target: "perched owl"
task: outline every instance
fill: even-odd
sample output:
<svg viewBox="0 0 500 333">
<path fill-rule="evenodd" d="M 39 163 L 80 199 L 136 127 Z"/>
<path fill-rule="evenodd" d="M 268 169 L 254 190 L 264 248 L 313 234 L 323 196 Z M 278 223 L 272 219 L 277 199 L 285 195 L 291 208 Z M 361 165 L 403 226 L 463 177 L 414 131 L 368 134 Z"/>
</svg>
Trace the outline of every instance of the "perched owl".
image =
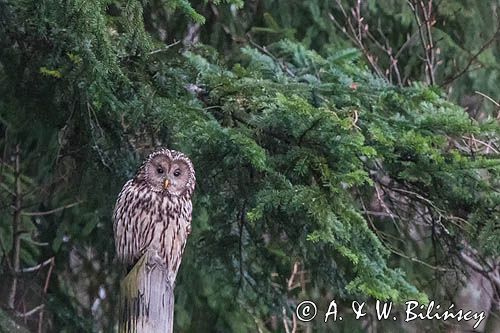
<svg viewBox="0 0 500 333">
<path fill-rule="evenodd" d="M 161 259 L 168 269 L 169 282 L 174 283 L 181 261 L 182 254 L 191 230 L 192 206 L 191 199 L 195 186 L 195 172 L 191 161 L 183 154 L 174 150 L 162 149 L 150 154 L 138 170 L 134 178 L 126 182 L 118 197 L 113 214 L 113 225 L 116 249 L 119 260 L 131 268 L 149 248 L 157 250 Z"/>
</svg>

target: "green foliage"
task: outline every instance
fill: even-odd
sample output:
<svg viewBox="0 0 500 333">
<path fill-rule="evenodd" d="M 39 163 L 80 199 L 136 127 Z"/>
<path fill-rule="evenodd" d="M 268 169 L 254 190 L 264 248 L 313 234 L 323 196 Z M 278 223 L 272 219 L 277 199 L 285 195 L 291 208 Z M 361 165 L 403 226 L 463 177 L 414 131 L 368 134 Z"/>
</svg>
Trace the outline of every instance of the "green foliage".
<svg viewBox="0 0 500 333">
<path fill-rule="evenodd" d="M 473 94 L 476 90 L 496 99 L 495 95 L 499 89 L 499 61 L 500 45 L 497 41 L 500 27 L 498 19 L 498 4 L 497 0 L 485 1 L 456 0 L 443 2 L 433 2 L 432 16 L 436 22 L 432 29 L 433 38 L 439 62 L 436 71 L 436 83 L 446 91 L 451 100 L 470 108 L 469 112 L 485 112 L 490 114 L 495 110 L 494 105 Z M 249 39 L 261 45 L 265 45 L 279 41 L 284 38 L 300 41 L 302 45 L 310 49 L 324 51 L 334 45 L 336 49 L 343 48 L 353 44 L 342 31 L 349 28 L 349 24 L 356 25 L 355 13 L 357 1 L 328 1 L 320 0 L 300 1 L 279 0 L 281 1 L 260 1 L 258 5 L 247 5 L 237 13 L 228 6 L 224 6 L 218 9 L 216 14 L 194 1 L 200 8 L 208 19 L 200 34 L 202 41 L 215 45 L 222 49 L 233 51 L 237 44 L 227 48 L 229 33 L 234 45 Z M 360 1 L 360 13 L 373 38 L 365 36 L 363 44 L 383 70 L 390 70 L 392 60 L 386 55 L 388 47 L 396 57 L 401 76 L 405 81 L 412 82 L 425 79 L 425 73 L 422 50 L 414 15 L 407 1 Z"/>
</svg>

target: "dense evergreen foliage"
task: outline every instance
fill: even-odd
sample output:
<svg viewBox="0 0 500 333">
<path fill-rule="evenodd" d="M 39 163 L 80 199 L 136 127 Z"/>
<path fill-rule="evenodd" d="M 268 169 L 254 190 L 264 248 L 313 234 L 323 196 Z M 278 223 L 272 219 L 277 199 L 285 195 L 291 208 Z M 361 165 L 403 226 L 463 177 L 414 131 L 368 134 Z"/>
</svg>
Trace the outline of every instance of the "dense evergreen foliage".
<svg viewBox="0 0 500 333">
<path fill-rule="evenodd" d="M 416 53 L 418 42 L 407 49 L 400 60 L 405 78 L 399 85 L 391 75 L 379 75 L 366 59 L 366 53 L 334 26 L 329 13 L 343 26 L 347 22 L 338 3 L 319 1 L 216 1 L 209 3 L 183 0 L 169 1 L 45 1 L 0 0 L 0 144 L 1 152 L 0 269 L 2 305 L 13 317 L 43 304 L 43 310 L 24 318 L 26 327 L 56 332 L 111 331 L 115 326 L 118 283 L 123 272 L 115 260 L 110 216 L 116 195 L 147 153 L 159 145 L 185 151 L 192 159 L 197 172 L 193 229 L 176 287 L 176 332 L 280 332 L 291 318 L 299 300 L 391 300 L 400 304 L 410 299 L 452 302 L 472 269 L 482 271 L 498 294 L 500 242 L 499 150 L 498 106 L 486 100 L 483 107 L 475 104 L 474 115 L 456 104 L 461 96 L 479 90 L 488 96 L 499 92 L 498 44 L 489 42 L 491 35 L 498 40 L 498 29 L 490 33 L 495 2 L 455 1 L 438 6 L 436 38 L 441 44 L 443 63 L 437 68 L 435 85 L 426 85 L 425 67 Z M 380 24 L 379 34 L 400 45 L 417 27 L 406 1 L 367 2 L 363 8 L 371 27 Z M 484 47 L 476 57 L 484 69 L 461 73 L 476 52 L 478 36 L 487 28 Z M 345 330 L 361 330 L 362 321 L 342 323 Z M 310 324 L 315 332 L 332 328 L 319 320 Z M 386 65 L 383 51 L 373 49 L 383 69 Z M 44 267 L 23 273 L 12 273 L 42 263 Z M 401 330 L 400 322 L 385 327 Z M 477 24 L 464 26 L 463 20 Z"/>
</svg>

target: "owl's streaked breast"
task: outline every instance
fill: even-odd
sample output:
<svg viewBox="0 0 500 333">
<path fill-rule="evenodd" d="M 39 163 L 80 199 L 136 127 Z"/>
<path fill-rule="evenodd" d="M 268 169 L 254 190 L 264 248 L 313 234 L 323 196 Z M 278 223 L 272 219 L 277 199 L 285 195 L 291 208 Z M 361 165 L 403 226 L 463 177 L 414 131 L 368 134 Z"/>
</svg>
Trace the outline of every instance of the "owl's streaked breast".
<svg viewBox="0 0 500 333">
<path fill-rule="evenodd" d="M 130 266 L 134 265 L 148 249 L 156 249 L 167 268 L 170 280 L 174 281 L 180 265 L 182 255 L 191 227 L 191 220 L 192 208 L 191 199 L 195 186 L 195 173 L 191 161 L 182 153 L 166 149 L 161 149 L 149 155 L 137 172 L 136 176 L 125 184 L 117 199 L 113 215 L 113 225 L 117 255 L 120 261 Z M 170 168 L 173 164 L 176 168 Z"/>
<path fill-rule="evenodd" d="M 126 184 L 118 199 L 114 215 L 115 223 L 115 239 L 117 252 L 119 259 L 128 265 L 132 265 L 149 249 L 157 250 L 164 263 L 169 269 L 170 281 L 174 281 L 180 264 L 181 258 L 190 230 L 192 206 L 191 201 L 187 198 L 165 195 L 147 190 L 147 186 L 142 186 L 132 181 Z"/>
</svg>

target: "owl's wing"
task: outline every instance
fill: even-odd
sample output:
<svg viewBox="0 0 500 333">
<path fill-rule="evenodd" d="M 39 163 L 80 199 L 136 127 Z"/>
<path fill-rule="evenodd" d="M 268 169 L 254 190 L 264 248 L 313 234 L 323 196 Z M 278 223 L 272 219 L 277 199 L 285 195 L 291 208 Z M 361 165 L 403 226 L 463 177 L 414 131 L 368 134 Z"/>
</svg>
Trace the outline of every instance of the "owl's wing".
<svg viewBox="0 0 500 333">
<path fill-rule="evenodd" d="M 115 241 L 115 246 L 118 258 L 123 264 L 132 265 L 139 259 L 143 252 L 144 248 L 144 240 L 147 239 L 151 232 L 148 227 L 151 223 L 148 223 L 150 218 L 147 212 L 148 205 L 144 204 L 147 200 L 139 187 L 134 185 L 132 180 L 129 180 L 124 186 L 118 197 L 115 207 L 113 217 L 113 226 Z"/>
</svg>

